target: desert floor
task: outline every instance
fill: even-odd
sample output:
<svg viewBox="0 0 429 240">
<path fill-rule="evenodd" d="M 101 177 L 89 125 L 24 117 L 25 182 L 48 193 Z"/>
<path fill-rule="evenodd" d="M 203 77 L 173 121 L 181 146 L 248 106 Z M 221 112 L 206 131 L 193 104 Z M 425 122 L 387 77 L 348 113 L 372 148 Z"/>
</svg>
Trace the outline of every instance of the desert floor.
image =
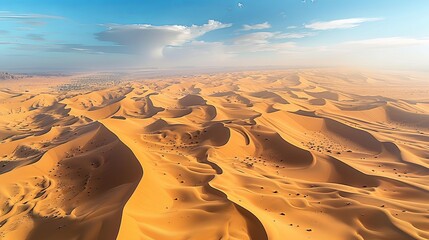
<svg viewBox="0 0 429 240">
<path fill-rule="evenodd" d="M 415 73 L 373 72 L 326 69 L 240 72 L 146 78 L 133 73 L 122 77 L 92 73 L 69 76 L 38 76 L 0 81 L 0 239 L 124 239 L 292 239 L 338 240 L 359 239 L 429 239 L 429 77 Z"/>
</svg>

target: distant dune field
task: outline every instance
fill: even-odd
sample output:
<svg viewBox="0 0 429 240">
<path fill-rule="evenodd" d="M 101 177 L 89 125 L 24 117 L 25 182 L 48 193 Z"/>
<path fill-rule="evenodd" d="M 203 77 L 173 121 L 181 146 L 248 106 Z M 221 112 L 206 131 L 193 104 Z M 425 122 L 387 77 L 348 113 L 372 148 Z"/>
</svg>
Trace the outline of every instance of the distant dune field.
<svg viewBox="0 0 429 240">
<path fill-rule="evenodd" d="M 145 79 L 136 75 L 103 83 L 103 76 L 91 82 L 92 75 L 7 78 L 0 81 L 0 239 L 10 240 L 29 239 L 117 239 L 126 240 L 149 239 L 289 239 L 293 240 L 398 239 L 429 239 L 429 83 L 425 76 L 402 73 L 376 73 L 328 69 L 239 72 Z"/>
</svg>

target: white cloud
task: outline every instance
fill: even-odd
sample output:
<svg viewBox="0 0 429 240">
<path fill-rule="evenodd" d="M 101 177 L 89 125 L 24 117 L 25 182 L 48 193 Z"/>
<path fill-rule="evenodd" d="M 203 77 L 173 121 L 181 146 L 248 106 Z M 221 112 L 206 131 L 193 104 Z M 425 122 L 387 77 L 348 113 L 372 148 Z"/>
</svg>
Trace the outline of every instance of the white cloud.
<svg viewBox="0 0 429 240">
<path fill-rule="evenodd" d="M 310 24 L 306 24 L 305 27 L 306 28 L 314 30 L 323 30 L 340 29 L 344 29 L 353 28 L 358 26 L 363 23 L 368 22 L 378 21 L 383 20 L 380 18 L 350 18 L 346 19 L 342 19 L 330 21 L 320 22 L 315 22 Z"/>
<path fill-rule="evenodd" d="M 296 29 L 298 27 L 296 26 L 288 26 L 287 29 Z"/>
<path fill-rule="evenodd" d="M 271 26 L 268 22 L 265 22 L 263 23 L 251 25 L 243 25 L 242 31 L 243 29 L 243 31 L 256 30 L 268 29 L 272 27 Z"/>
<path fill-rule="evenodd" d="M 369 39 L 354 41 L 345 42 L 344 44 L 349 45 L 359 46 L 376 47 L 394 47 L 420 45 L 429 44 L 429 38 L 418 39 L 414 38 L 398 37 L 390 37 L 386 38 L 379 38 Z"/>
<path fill-rule="evenodd" d="M 128 53 L 143 54 L 152 57 L 161 57 L 164 49 L 167 46 L 179 46 L 191 41 L 211 31 L 224 28 L 230 27 L 232 24 L 226 24 L 213 20 L 209 20 L 207 24 L 187 26 L 179 25 L 169 25 L 157 26 L 146 24 L 120 25 L 108 25 L 108 30 L 96 34 L 98 40 L 111 42 L 115 43 L 123 48 L 124 52 Z"/>
</svg>

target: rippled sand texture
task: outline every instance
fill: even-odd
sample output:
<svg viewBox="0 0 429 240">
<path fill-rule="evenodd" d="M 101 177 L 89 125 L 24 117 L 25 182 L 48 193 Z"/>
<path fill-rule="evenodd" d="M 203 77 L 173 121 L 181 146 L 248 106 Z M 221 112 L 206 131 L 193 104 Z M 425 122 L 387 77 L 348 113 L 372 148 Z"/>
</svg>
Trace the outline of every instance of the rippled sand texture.
<svg viewBox="0 0 429 240">
<path fill-rule="evenodd" d="M 229 73 L 145 80 L 140 78 L 113 86 L 67 91 L 53 90 L 56 84 L 67 82 L 67 76 L 57 80 L 53 77 L 0 81 L 0 239 L 7 239 L 212 239 L 329 239 L 429 239 L 429 79 L 422 76 L 391 73 L 364 73 L 336 70 L 293 70 Z"/>
</svg>

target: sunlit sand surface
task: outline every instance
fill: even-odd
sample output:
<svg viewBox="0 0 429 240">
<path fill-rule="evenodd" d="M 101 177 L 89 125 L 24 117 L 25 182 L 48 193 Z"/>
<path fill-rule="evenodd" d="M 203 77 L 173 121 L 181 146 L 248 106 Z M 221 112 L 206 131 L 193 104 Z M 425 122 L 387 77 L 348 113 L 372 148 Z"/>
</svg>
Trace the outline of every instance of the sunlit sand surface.
<svg viewBox="0 0 429 240">
<path fill-rule="evenodd" d="M 149 78 L 131 74 L 122 77 L 91 74 L 73 76 L 42 76 L 0 80 L 0 239 L 125 239 L 316 239 L 338 240 L 351 239 L 429 239 L 429 93 L 428 78 L 420 74 L 362 72 L 347 70 L 308 70 L 301 70 L 222 73 L 175 77 Z"/>
</svg>

